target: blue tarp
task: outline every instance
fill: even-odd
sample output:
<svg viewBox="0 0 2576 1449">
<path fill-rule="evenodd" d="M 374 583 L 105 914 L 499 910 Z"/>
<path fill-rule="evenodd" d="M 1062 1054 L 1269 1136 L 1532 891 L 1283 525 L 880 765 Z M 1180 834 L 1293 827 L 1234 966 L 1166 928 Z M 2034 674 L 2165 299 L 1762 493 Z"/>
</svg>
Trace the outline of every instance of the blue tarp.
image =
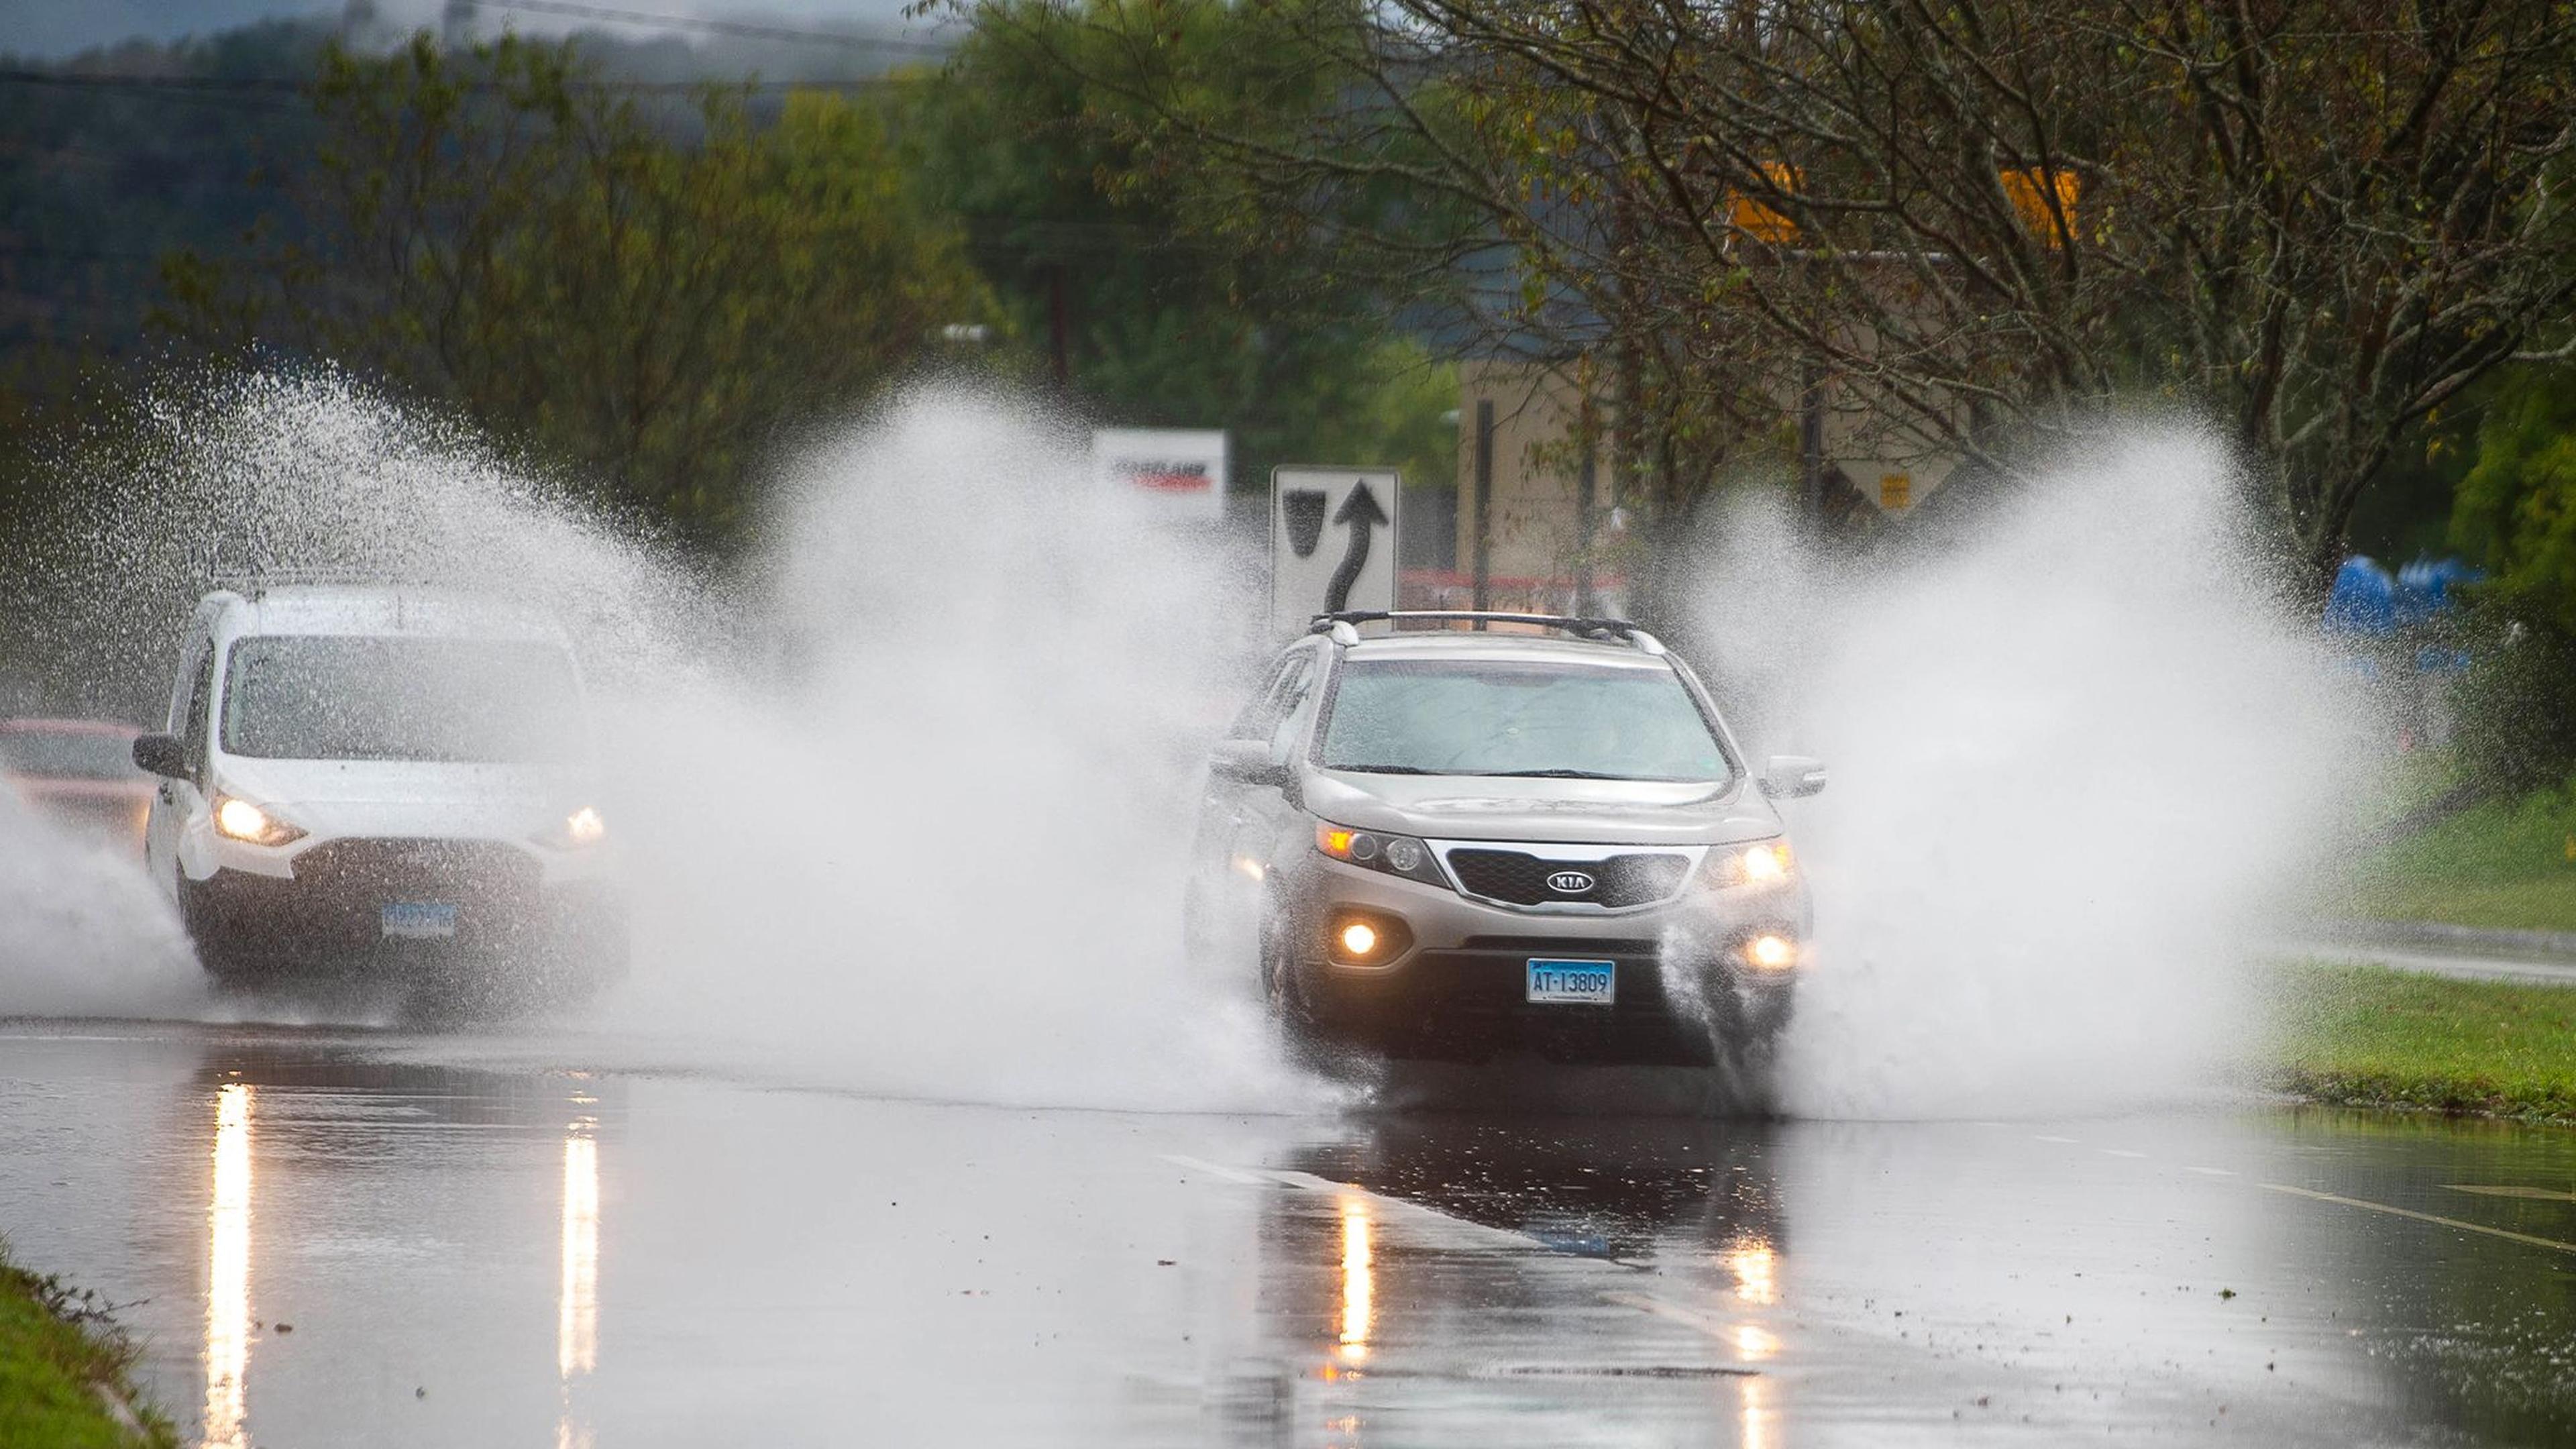
<svg viewBox="0 0 2576 1449">
<path fill-rule="evenodd" d="M 2387 635 L 2396 628 L 2396 584 L 2387 571 L 2367 556 L 2348 556 L 2337 572 L 2322 620 L 2328 630 L 2373 635 Z"/>
</svg>

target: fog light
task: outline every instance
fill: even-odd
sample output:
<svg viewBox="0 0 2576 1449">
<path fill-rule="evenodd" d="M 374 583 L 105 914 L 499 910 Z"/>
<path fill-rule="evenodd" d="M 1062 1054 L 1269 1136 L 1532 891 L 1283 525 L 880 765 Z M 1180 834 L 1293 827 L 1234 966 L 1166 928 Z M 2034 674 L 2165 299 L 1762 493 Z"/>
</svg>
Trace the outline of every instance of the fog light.
<svg viewBox="0 0 2576 1449">
<path fill-rule="evenodd" d="M 1322 942 L 1331 963 L 1348 967 L 1381 967 L 1402 958 L 1413 945 L 1413 934 L 1400 918 L 1383 912 L 1345 908 L 1335 910 L 1327 920 Z"/>
<path fill-rule="evenodd" d="M 1747 961 L 1756 968 L 1767 970 L 1782 970 L 1794 964 L 1797 950 L 1792 942 L 1778 934 L 1765 934 L 1756 937 L 1745 946 Z"/>
</svg>

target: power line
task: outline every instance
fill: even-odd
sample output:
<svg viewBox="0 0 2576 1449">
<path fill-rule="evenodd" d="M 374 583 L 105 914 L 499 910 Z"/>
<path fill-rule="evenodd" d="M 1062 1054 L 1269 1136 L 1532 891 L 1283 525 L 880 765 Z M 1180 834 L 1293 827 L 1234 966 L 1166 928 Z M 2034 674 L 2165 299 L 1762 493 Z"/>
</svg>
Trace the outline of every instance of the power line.
<svg viewBox="0 0 2576 1449">
<path fill-rule="evenodd" d="M 562 0 L 464 0 L 471 9 L 537 13 L 609 21 L 615 23 L 693 30 L 730 36 L 798 42 L 820 42 L 856 48 L 935 56 L 947 54 L 953 47 L 949 43 L 836 31 L 804 30 L 710 18 L 658 14 Z"/>
</svg>

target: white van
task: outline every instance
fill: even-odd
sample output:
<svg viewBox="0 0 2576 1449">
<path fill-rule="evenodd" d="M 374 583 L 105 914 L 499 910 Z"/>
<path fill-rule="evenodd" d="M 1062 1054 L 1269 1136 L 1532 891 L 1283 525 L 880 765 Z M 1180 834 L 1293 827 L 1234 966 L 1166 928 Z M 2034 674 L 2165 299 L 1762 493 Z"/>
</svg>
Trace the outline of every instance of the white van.
<svg viewBox="0 0 2576 1449">
<path fill-rule="evenodd" d="M 321 971 L 416 970 L 467 964 L 574 982 L 622 971 L 627 947 L 582 678 L 567 637 L 548 615 L 511 604 L 438 590 L 384 585 L 292 584 L 217 591 L 201 600 L 182 649 L 165 732 L 136 739 L 134 761 L 160 779 L 145 831 L 149 870 L 180 910 L 206 971 L 229 984 Z"/>
</svg>

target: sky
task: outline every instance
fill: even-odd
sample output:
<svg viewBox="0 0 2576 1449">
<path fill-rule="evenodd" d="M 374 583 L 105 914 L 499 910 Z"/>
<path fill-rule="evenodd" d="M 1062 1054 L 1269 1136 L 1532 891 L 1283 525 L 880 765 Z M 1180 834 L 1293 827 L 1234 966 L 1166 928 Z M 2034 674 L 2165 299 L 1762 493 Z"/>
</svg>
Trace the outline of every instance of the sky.
<svg viewBox="0 0 2576 1449">
<path fill-rule="evenodd" d="M 344 7 L 335 0 L 0 0 L 0 51 L 53 60 L 136 36 L 160 41 L 223 30 L 270 17 L 336 17 Z M 626 12 L 887 31 L 901 27 L 905 0 L 762 0 L 741 6 L 703 0 L 598 0 L 603 7 Z M 531 11 L 513 14 L 510 4 L 478 3 L 478 25 L 496 30 L 506 23 L 526 32 L 553 33 L 577 22 Z M 411 26 L 436 26 L 447 0 L 377 0 L 377 10 L 386 21 Z M 616 31 L 641 39 L 653 37 L 658 27 L 646 24 L 617 24 Z"/>
</svg>

